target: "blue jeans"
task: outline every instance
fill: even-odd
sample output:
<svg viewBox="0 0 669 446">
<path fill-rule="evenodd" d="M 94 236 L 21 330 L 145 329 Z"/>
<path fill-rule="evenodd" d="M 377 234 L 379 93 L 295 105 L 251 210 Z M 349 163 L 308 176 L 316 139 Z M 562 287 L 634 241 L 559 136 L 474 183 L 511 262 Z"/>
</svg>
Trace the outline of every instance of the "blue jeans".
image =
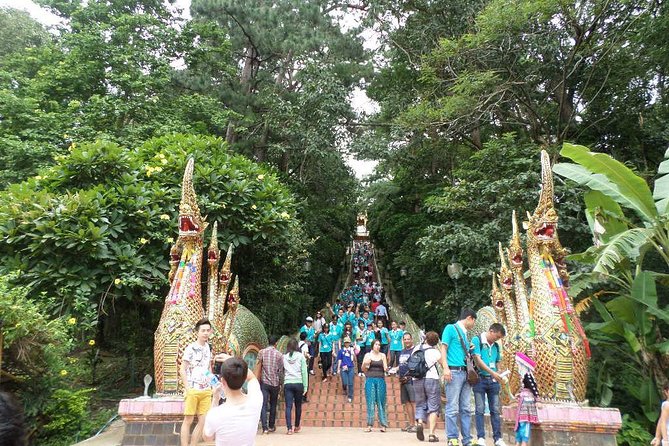
<svg viewBox="0 0 669 446">
<path fill-rule="evenodd" d="M 284 392 L 286 409 L 285 411 L 286 425 L 288 429 L 292 429 L 292 411 L 293 403 L 295 406 L 295 426 L 298 427 L 300 426 L 302 403 L 302 396 L 304 392 L 304 386 L 301 384 L 292 383 L 294 384 L 284 384 Z"/>
<path fill-rule="evenodd" d="M 343 370 L 343 365 L 340 373 L 341 377 L 342 385 L 346 387 L 347 391 L 348 398 L 353 399 L 354 377 L 354 368 L 349 366 L 347 370 Z"/>
<path fill-rule="evenodd" d="M 365 379 L 365 390 L 367 414 L 367 426 L 373 426 L 374 422 L 374 417 L 375 407 L 378 412 L 379 425 L 386 427 L 389 425 L 386 418 L 386 383 L 384 378 L 379 378 L 373 377 Z"/>
<path fill-rule="evenodd" d="M 481 375 L 479 383 L 473 387 L 475 402 L 475 414 L 477 438 L 485 438 L 485 426 L 484 422 L 485 400 L 487 395 L 494 441 L 498 440 L 502 437 L 501 430 L 500 405 L 500 400 L 499 396 L 501 387 L 492 377 L 485 377 Z"/>
<path fill-rule="evenodd" d="M 332 351 L 332 363 L 331 367 L 333 375 L 337 374 L 337 366 L 338 368 L 337 362 L 338 362 L 336 358 L 340 349 L 338 345 L 334 343 Z"/>
<path fill-rule="evenodd" d="M 263 430 L 268 430 L 268 428 L 275 429 L 275 424 L 277 404 L 280 386 L 272 386 L 261 383 L 261 389 L 263 396 L 263 404 L 261 414 L 261 422 Z M 267 413 L 269 409 L 269 426 L 268 423 L 268 418 Z"/>
<path fill-rule="evenodd" d="M 446 434 L 448 440 L 459 438 L 458 425 L 458 416 L 459 414 L 463 445 L 467 446 L 471 444 L 471 398 L 472 388 L 467 382 L 467 371 L 451 370 L 452 381 L 446 384 L 446 396 L 447 400 L 446 409 Z"/>
</svg>

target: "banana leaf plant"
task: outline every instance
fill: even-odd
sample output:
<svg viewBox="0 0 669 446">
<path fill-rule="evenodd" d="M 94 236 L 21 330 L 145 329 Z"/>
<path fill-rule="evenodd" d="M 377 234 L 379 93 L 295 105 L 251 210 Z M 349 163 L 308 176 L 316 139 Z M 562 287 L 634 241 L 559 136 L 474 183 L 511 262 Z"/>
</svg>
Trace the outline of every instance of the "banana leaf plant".
<svg viewBox="0 0 669 446">
<path fill-rule="evenodd" d="M 601 320 L 585 325 L 595 345 L 600 344 L 637 365 L 633 368 L 641 375 L 625 389 L 640 402 L 643 414 L 650 421 L 655 421 L 659 413 L 660 389 L 667 380 L 665 372 L 669 367 L 669 312 L 658 298 L 658 286 L 661 296 L 666 296 L 669 284 L 669 160 L 669 149 L 659 167 L 653 193 L 645 180 L 623 164 L 606 154 L 592 152 L 587 147 L 565 143 L 560 153 L 563 157 L 571 159 L 574 163 L 557 163 L 553 168 L 555 173 L 590 189 L 585 194 L 586 214 L 593 236 L 593 246 L 583 253 L 572 255 L 571 259 L 589 265 L 589 271 L 574 278 L 574 285 L 570 291 L 572 297 L 595 309 Z"/>
</svg>

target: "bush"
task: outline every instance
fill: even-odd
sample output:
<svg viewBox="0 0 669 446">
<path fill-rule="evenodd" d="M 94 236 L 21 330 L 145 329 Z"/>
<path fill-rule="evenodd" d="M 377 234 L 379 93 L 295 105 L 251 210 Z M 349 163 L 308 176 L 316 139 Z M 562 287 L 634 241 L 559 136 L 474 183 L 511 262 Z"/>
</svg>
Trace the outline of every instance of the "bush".
<svg viewBox="0 0 669 446">
<path fill-rule="evenodd" d="M 641 424 L 634 420 L 626 413 L 622 418 L 622 427 L 620 432 L 617 437 L 617 441 L 620 446 L 634 446 L 651 444 L 650 443 L 653 437 Z"/>
</svg>

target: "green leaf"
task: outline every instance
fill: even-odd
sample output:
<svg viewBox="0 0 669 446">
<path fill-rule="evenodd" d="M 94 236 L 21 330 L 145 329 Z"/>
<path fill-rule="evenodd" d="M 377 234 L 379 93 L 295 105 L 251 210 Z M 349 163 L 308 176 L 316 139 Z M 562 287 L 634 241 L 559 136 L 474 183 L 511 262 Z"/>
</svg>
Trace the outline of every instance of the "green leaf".
<svg viewBox="0 0 669 446">
<path fill-rule="evenodd" d="M 604 233 L 598 235 L 605 244 L 615 235 L 627 230 L 628 226 L 624 223 L 625 217 L 619 204 L 611 198 L 600 191 L 596 190 L 589 190 L 584 195 L 586 207 L 586 216 L 593 234 L 595 234 L 595 230 L 594 226 L 596 221 L 605 229 Z"/>
<path fill-rule="evenodd" d="M 632 285 L 632 291 L 630 297 L 634 300 L 646 306 L 648 312 L 669 324 L 669 312 L 658 307 L 656 286 L 654 278 L 652 274 L 646 271 L 643 271 L 636 276 Z"/>
<path fill-rule="evenodd" d="M 669 204 L 669 150 L 668 148 L 664 155 L 664 159 L 658 168 L 658 175 L 662 175 L 655 180 L 653 193 L 653 197 L 656 201 L 656 207 L 659 213 L 663 215 L 667 213 L 667 207 Z"/>
<path fill-rule="evenodd" d="M 623 164 L 606 154 L 591 152 L 587 147 L 565 143 L 561 151 L 561 155 L 571 159 L 593 174 L 592 182 L 596 186 L 603 186 L 603 189 L 587 185 L 608 195 L 620 204 L 634 210 L 643 219 L 647 222 L 651 222 L 659 216 L 648 185 L 645 180 L 637 175 Z M 607 185 L 600 176 L 609 180 Z M 610 187 L 611 183 L 614 187 Z"/>
<path fill-rule="evenodd" d="M 647 244 L 653 233 L 652 229 L 644 228 L 633 228 L 615 236 L 605 245 L 600 248 L 593 271 L 605 273 L 609 273 L 617 267 L 622 261 L 630 261 L 634 262 L 638 257 L 640 252 Z"/>
</svg>

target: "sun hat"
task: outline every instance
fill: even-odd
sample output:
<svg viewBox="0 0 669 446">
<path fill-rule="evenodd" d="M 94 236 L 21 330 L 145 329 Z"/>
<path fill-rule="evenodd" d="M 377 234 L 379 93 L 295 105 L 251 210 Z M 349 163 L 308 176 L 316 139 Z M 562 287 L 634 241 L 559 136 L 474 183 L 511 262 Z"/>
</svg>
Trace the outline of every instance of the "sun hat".
<svg viewBox="0 0 669 446">
<path fill-rule="evenodd" d="M 313 318 L 311 316 L 307 316 L 309 317 L 306 317 L 306 321 L 309 322 L 313 322 Z"/>
<path fill-rule="evenodd" d="M 345 338 L 344 336 L 343 342 L 345 343 L 349 342 L 347 343 L 351 343 L 351 338 L 347 336 Z"/>
</svg>

